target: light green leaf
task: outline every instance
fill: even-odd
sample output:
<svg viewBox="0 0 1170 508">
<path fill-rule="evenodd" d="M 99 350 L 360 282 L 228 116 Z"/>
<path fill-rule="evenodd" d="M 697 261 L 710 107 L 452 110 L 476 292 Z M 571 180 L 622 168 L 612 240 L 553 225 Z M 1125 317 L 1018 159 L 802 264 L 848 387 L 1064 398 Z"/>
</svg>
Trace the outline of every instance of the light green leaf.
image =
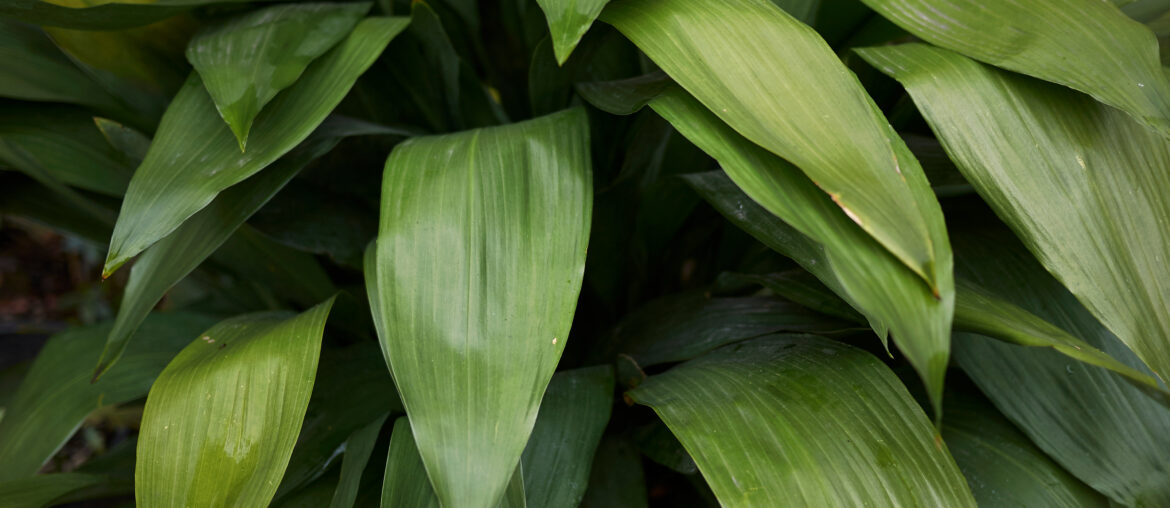
<svg viewBox="0 0 1170 508">
<path fill-rule="evenodd" d="M 651 378 L 627 394 L 638 403 L 652 407 L 683 444 L 723 506 L 976 506 L 969 489 L 949 453 L 936 442 L 930 422 L 895 375 L 874 356 L 838 342 L 812 336 L 773 335 L 728 346 Z"/>
<path fill-rule="evenodd" d="M 792 302 L 772 297 L 712 297 L 704 291 L 689 291 L 659 298 L 628 314 L 615 329 L 606 348 L 605 360 L 612 360 L 614 355 L 619 354 L 629 357 L 642 367 L 690 359 L 729 343 L 765 334 L 781 332 L 798 332 L 824 334 L 855 328 L 850 324 L 818 314 Z"/>
<path fill-rule="evenodd" d="M 110 328 L 108 324 L 68 330 L 51 338 L 41 351 L 6 409 L 4 418 L 0 422 L 0 482 L 33 475 L 75 432 L 87 415 L 100 407 L 118 404 L 142 397 L 171 358 L 185 345 L 189 338 L 211 324 L 207 317 L 187 314 L 166 314 L 147 317 L 138 333 L 141 340 L 128 349 L 122 362 L 96 383 L 90 383 L 89 368 L 98 356 L 102 343 Z"/>
<path fill-rule="evenodd" d="M 534 428 L 521 460 L 525 473 L 523 479 L 526 501 L 536 507 L 559 508 L 574 508 L 580 505 L 586 489 L 594 454 L 610 416 L 613 401 L 614 381 L 612 368 L 607 365 L 564 371 L 554 375 L 543 398 Z"/>
<path fill-rule="evenodd" d="M 105 480 L 104 476 L 79 473 L 64 473 L 33 476 L 12 480 L 0 481 L 0 508 L 39 508 L 50 505 L 56 500 L 73 492 L 100 484 Z"/>
<path fill-rule="evenodd" d="M 940 295 L 949 291 L 951 256 L 940 209 L 918 163 L 853 75 L 815 31 L 766 0 L 733 0 L 717 2 L 702 0 L 628 0 L 611 4 L 602 14 L 602 19 L 618 28 L 679 84 L 739 134 L 797 166 L 855 222 L 929 284 Z M 764 168 L 751 169 L 756 179 L 737 178 L 737 183 L 751 196 L 771 210 L 770 199 L 779 192 Z"/>
<path fill-rule="evenodd" d="M 283 312 L 242 315 L 219 323 L 191 342 L 163 371 L 151 389 L 143 414 L 135 474 L 136 498 L 139 506 L 264 506 L 270 502 L 289 459 L 308 404 L 316 372 L 324 325 L 333 302 L 333 298 L 295 317 Z"/>
<path fill-rule="evenodd" d="M 440 502 L 431 486 L 412 433 L 410 424 L 406 416 L 395 420 L 387 460 L 380 504 L 384 508 L 410 507 L 425 508 L 439 508 Z M 523 475 L 519 463 L 510 477 L 509 483 L 503 497 L 499 503 L 487 505 L 499 508 L 525 508 Z"/>
<path fill-rule="evenodd" d="M 547 19 L 557 63 L 563 65 L 578 43 L 610 0 L 537 0 Z"/>
<path fill-rule="evenodd" d="M 368 2 L 342 4 L 320 3 L 286 4 L 255 10 L 210 27 L 202 31 L 192 39 L 186 49 L 186 57 L 198 73 L 204 86 L 214 101 L 217 109 L 239 141 L 240 149 L 244 151 L 250 129 L 257 114 L 279 92 L 297 81 L 310 63 L 345 38 L 371 6 Z"/>
<path fill-rule="evenodd" d="M 989 67 L 947 50 L 916 44 L 859 50 L 865 59 L 903 83 L 965 177 L 1043 263 L 1086 307 L 1150 366 L 1163 380 L 1170 379 L 1170 265 L 1166 256 L 1170 249 L 1170 173 L 1155 169 L 1170 167 L 1170 142 L 1116 110 L 1073 91 Z"/>
<path fill-rule="evenodd" d="M 1170 85 L 1161 70 L 1158 41 L 1150 30 L 1108 2 L 1099 0 L 1041 0 L 1025 2 L 1010 0 L 861 0 L 880 14 L 926 41 L 993 65 L 1064 85 L 1089 94 L 1100 101 L 1120 109 L 1166 136 L 1170 136 Z"/>
<path fill-rule="evenodd" d="M 1170 411 L 1115 372 L 1072 360 L 1056 351 L 1043 348 L 1020 347 L 969 333 L 955 334 L 955 360 L 991 401 L 1041 449 L 1084 483 L 1124 505 L 1164 506 L 1170 502 L 1170 459 L 1163 451 L 1170 448 Z M 1131 367 L 1142 370 L 1141 361 L 1097 321 L 1058 281 L 1050 277 L 1007 230 L 956 232 L 957 272 L 1092 345 Z M 984 224 L 994 220 L 989 218 L 978 221 Z"/>
<path fill-rule="evenodd" d="M 440 136 L 414 138 L 397 146 L 388 159 L 383 181 L 380 226 L 370 298 L 383 348 L 411 422 L 421 455 L 439 498 L 447 506 L 492 506 L 500 499 L 531 432 L 539 402 L 566 343 L 581 284 L 591 216 L 592 188 L 588 124 L 583 109 L 575 109 L 519 123 Z"/>
<path fill-rule="evenodd" d="M 1079 508 L 1108 506 L 1106 499 L 1067 472 L 1046 455 L 989 404 L 979 398 L 947 392 L 946 418 L 942 428 L 942 436 L 980 506 L 1054 507 Z"/>
<path fill-rule="evenodd" d="M 329 505 L 330 508 L 347 508 L 352 507 L 357 496 L 362 476 L 371 455 L 379 433 L 388 414 L 385 414 L 353 433 L 346 441 L 344 445 L 344 454 L 339 483 Z"/>
<path fill-rule="evenodd" d="M 108 114 L 117 115 L 125 112 L 125 107 L 73 64 L 38 27 L 0 18 L 0 96 L 21 100 L 59 102 L 88 106 Z"/>
<path fill-rule="evenodd" d="M 889 333 L 924 381 L 936 411 L 940 415 L 943 380 L 948 359 L 954 296 L 950 255 L 940 259 L 939 295 L 935 295 L 919 277 L 857 226 L 811 180 L 792 165 L 744 139 L 678 88 L 672 88 L 650 102 L 652 108 L 673 124 L 677 130 L 717 160 L 728 175 L 717 172 L 684 176 L 688 183 L 729 220 L 770 247 L 798 262 L 865 316 L 884 343 Z M 744 188 L 769 190 L 751 199 L 740 190 Z"/>
<path fill-rule="evenodd" d="M 406 28 L 407 20 L 402 18 L 369 18 L 359 23 L 349 37 L 311 64 L 297 82 L 283 91 L 258 115 L 250 134 L 253 149 L 241 154 L 234 136 L 216 112 L 213 102 L 193 74 L 168 108 L 146 158 L 132 179 L 115 229 L 103 274 L 107 276 L 135 255 L 172 232 L 184 221 L 209 204 L 219 192 L 246 179 L 273 162 L 307 137 L 346 94 L 353 83 L 373 62 L 392 37 Z"/>
<path fill-rule="evenodd" d="M 211 204 L 188 219 L 173 232 L 146 249 L 132 268 L 113 328 L 95 372 L 96 378 L 117 361 L 138 324 L 172 287 L 197 267 L 229 239 L 246 220 L 267 202 L 310 162 L 333 148 L 342 136 L 387 133 L 383 128 L 355 120 L 333 118 L 322 124 L 315 134 L 269 168 L 218 195 Z M 312 295 L 315 301 L 322 295 Z"/>
</svg>

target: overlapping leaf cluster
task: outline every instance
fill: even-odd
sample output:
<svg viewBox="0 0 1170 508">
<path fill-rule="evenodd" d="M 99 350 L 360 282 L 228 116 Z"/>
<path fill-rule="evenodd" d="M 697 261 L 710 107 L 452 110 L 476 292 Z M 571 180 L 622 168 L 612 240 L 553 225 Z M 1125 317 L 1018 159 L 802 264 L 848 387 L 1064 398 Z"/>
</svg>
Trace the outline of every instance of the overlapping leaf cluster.
<svg viewBox="0 0 1170 508">
<path fill-rule="evenodd" d="M 141 506 L 512 506 L 1170 506 L 1170 96 L 1162 51 L 1170 5 L 1156 0 L 538 0 L 491 2 L 448 0 L 268 4 L 170 0 L 0 0 L 0 212 L 24 228 L 55 230 L 105 262 L 93 270 L 116 305 L 108 323 L 80 316 L 27 363 L 0 361 L 0 506 L 38 507 L 78 501 L 133 502 Z M 84 462 L 58 460 L 78 445 L 90 450 Z"/>
</svg>

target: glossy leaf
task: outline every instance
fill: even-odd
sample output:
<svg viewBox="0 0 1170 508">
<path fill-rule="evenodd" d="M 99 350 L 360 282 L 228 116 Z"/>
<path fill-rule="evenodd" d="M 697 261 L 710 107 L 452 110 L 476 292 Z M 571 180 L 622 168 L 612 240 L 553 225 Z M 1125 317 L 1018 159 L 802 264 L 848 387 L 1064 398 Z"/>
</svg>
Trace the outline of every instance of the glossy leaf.
<svg viewBox="0 0 1170 508">
<path fill-rule="evenodd" d="M 73 64 L 53 43 L 42 30 L 37 27 L 5 19 L 0 19 L 0 97 L 24 100 L 70 103 L 92 107 L 109 115 L 124 111 L 125 107 Z"/>
<path fill-rule="evenodd" d="M 779 192 L 767 193 L 767 210 L 748 197 L 724 174 L 717 172 L 684 176 L 688 183 L 729 220 L 773 249 L 795 260 L 867 317 L 871 326 L 884 342 L 888 333 L 922 378 L 938 415 L 949 348 L 954 295 L 949 267 L 945 272 L 941 293 L 936 297 L 918 277 L 850 221 L 810 180 L 789 164 L 738 136 L 695 102 L 680 94 L 663 95 L 653 101 L 652 106 L 686 136 L 714 157 L 733 178 L 757 178 Z"/>
<path fill-rule="evenodd" d="M 1105 369 L 1074 361 L 1058 352 L 1042 348 L 1021 347 L 971 334 L 955 334 L 955 361 L 1002 412 L 1040 448 L 1064 468 L 1090 486 L 1121 504 L 1158 506 L 1170 503 L 1170 459 L 1161 451 L 1170 448 L 1170 411 L 1119 375 Z M 1092 345 L 1133 368 L 1143 369 L 1139 359 L 1112 335 L 1074 297 L 1046 272 L 1008 232 L 991 230 L 956 233 L 957 272 Z"/>
<path fill-rule="evenodd" d="M 340 475 L 340 481 L 329 505 L 330 508 L 345 508 L 352 507 L 357 496 L 363 472 L 369 460 L 379 433 L 385 420 L 388 415 L 383 415 L 355 432 L 344 442 L 345 450 Z"/>
<path fill-rule="evenodd" d="M 734 130 L 752 142 L 795 164 L 855 222 L 929 284 L 936 294 L 949 292 L 950 251 L 940 210 L 919 165 L 858 82 L 816 32 L 766 0 L 740 0 L 717 2 L 698 0 L 629 0 L 611 4 L 601 18 L 619 29 L 688 92 Z M 753 168 L 753 179 L 737 178 L 737 182 L 750 196 L 771 208 L 768 198 L 780 194 L 764 168 Z"/>
<path fill-rule="evenodd" d="M 861 50 L 862 56 L 903 83 L 966 178 L 1053 274 L 1114 333 L 1137 353 L 1163 380 L 1170 378 L 1170 266 L 1166 257 L 1170 249 L 1170 174 L 1153 168 L 1170 167 L 1170 142 L 1115 110 L 1072 91 L 986 66 L 947 50 L 917 44 Z"/>
<path fill-rule="evenodd" d="M 562 66 L 609 0 L 537 0 L 547 19 L 557 63 Z"/>
<path fill-rule="evenodd" d="M 996 506 L 1063 507 L 1072 508 L 1109 506 L 1105 498 L 1067 472 L 1046 455 L 989 404 L 974 397 L 948 393 L 946 411 L 947 417 L 942 428 L 942 436 L 969 485 L 979 506 Z"/>
<path fill-rule="evenodd" d="M 632 358 L 639 366 L 644 367 L 690 359 L 727 344 L 753 337 L 776 332 L 797 332 L 827 334 L 849 329 L 852 325 L 809 311 L 804 307 L 782 299 L 767 297 L 711 297 L 700 290 L 668 296 L 655 300 L 632 312 L 615 328 L 608 347 L 612 354 L 620 354 Z"/>
<path fill-rule="evenodd" d="M 688 450 L 722 506 L 842 506 L 877 505 L 975 506 L 971 493 L 949 453 L 935 442 L 931 423 L 900 382 L 877 358 L 844 344 L 812 336 L 772 335 L 729 346 L 650 378 L 627 395 L 639 403 L 652 407 Z"/>
<path fill-rule="evenodd" d="M 387 133 L 382 127 L 354 120 L 335 118 L 327 121 L 304 143 L 255 177 L 250 178 L 218 195 L 211 204 L 188 219 L 173 232 L 145 250 L 132 268 L 114 325 L 94 375 L 99 376 L 117 361 L 138 324 L 172 287 L 197 267 L 229 239 L 246 220 L 266 203 L 312 160 L 330 150 L 343 136 Z"/>
<path fill-rule="evenodd" d="M 293 84 L 312 62 L 346 37 L 370 7 L 370 3 L 307 3 L 279 5 L 249 12 L 203 30 L 186 47 L 186 57 L 198 73 L 220 114 L 237 138 L 241 151 L 245 150 L 248 134 L 257 114 L 280 91 Z"/>
<path fill-rule="evenodd" d="M 277 312 L 243 315 L 219 323 L 197 337 L 164 370 L 150 390 L 143 415 L 135 475 L 136 499 L 140 506 L 170 506 L 265 505 L 270 502 L 289 459 L 308 404 L 316 372 L 324 325 L 333 302 L 332 298 L 298 316 Z"/>
<path fill-rule="evenodd" d="M 388 454 L 381 499 L 381 506 L 385 508 L 405 507 L 436 508 L 440 506 L 439 498 L 431 487 L 407 417 L 403 417 L 395 421 Z M 523 477 L 517 464 L 516 471 L 511 477 L 504 496 L 498 504 L 488 504 L 497 508 L 525 508 Z"/>
<path fill-rule="evenodd" d="M 414 138 L 396 147 L 386 164 L 382 190 L 382 214 L 370 298 L 384 351 L 409 416 L 421 454 L 440 501 L 449 506 L 491 506 L 501 497 L 529 437 L 541 396 L 565 346 L 580 288 L 588 236 L 592 193 L 587 119 L 584 110 L 576 109 L 520 123 L 442 136 Z"/>
<path fill-rule="evenodd" d="M 607 365 L 564 371 L 554 375 L 543 398 L 533 431 L 522 457 L 524 487 L 526 502 L 535 507 L 555 508 L 559 507 L 574 508 L 580 505 L 587 486 L 594 453 L 609 420 L 613 398 L 614 381 L 612 368 Z"/>
<path fill-rule="evenodd" d="M 72 329 L 54 336 L 43 348 L 7 407 L 4 416 L 0 421 L 0 482 L 34 475 L 48 459 L 61 448 L 91 412 L 101 407 L 118 404 L 142 397 L 172 357 L 197 333 L 211 324 L 208 318 L 189 314 L 167 314 L 147 317 L 137 334 L 142 339 L 127 350 L 123 362 L 96 383 L 90 383 L 89 368 L 98 356 L 104 338 L 110 329 L 109 324 Z"/>
<path fill-rule="evenodd" d="M 273 162 L 307 137 L 344 96 L 357 78 L 377 57 L 392 37 L 405 28 L 407 21 L 401 18 L 371 18 L 362 21 L 346 39 L 310 65 L 300 79 L 274 99 L 256 119 L 250 134 L 254 149 L 241 154 L 234 136 L 215 111 L 215 106 L 194 75 L 190 78 L 168 108 L 145 160 L 134 174 L 115 229 L 103 274 L 107 276 L 132 257 L 175 230 L 184 221 L 209 204 L 219 192 L 246 179 Z"/>
<path fill-rule="evenodd" d="M 999 67 L 1061 84 L 1089 94 L 1100 101 L 1120 109 L 1166 136 L 1170 136 L 1170 86 L 1161 69 L 1158 43 L 1153 33 L 1140 23 L 1131 19 L 1115 6 L 1099 0 L 1043 0 L 1028 2 L 1008 0 L 861 0 L 868 6 L 916 36 L 934 44 Z"/>
</svg>

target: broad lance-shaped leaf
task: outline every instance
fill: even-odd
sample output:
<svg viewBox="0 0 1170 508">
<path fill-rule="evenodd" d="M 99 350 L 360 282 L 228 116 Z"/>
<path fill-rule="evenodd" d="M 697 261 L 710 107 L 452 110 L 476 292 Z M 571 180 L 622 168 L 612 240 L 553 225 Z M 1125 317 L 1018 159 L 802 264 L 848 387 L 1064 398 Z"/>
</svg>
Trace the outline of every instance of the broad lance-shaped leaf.
<svg viewBox="0 0 1170 508">
<path fill-rule="evenodd" d="M 537 0 L 547 19 L 557 63 L 563 65 L 578 43 L 601 12 L 609 0 Z"/>
<path fill-rule="evenodd" d="M 613 3 L 602 13 L 602 19 L 618 28 L 686 90 L 742 136 L 794 164 L 824 191 L 849 217 L 922 278 L 940 295 L 949 291 L 951 256 L 940 209 L 919 164 L 854 76 L 816 32 L 767 0 L 627 0 Z M 764 174 L 753 180 L 738 179 L 736 183 L 757 201 L 778 191 Z"/>
<path fill-rule="evenodd" d="M 55 501 L 72 492 L 97 485 L 107 481 L 105 477 L 98 475 L 79 473 L 61 473 L 32 476 L 0 482 L 0 506 L 7 508 L 39 508 L 56 504 Z"/>
<path fill-rule="evenodd" d="M 950 51 L 917 44 L 859 50 L 865 59 L 902 82 L 964 176 L 1052 274 L 1071 290 L 1086 307 L 1150 366 L 1164 380 L 1170 379 L 1170 207 L 1170 142 L 1122 113 L 1073 91 L 986 66 Z"/>
<path fill-rule="evenodd" d="M 55 182 L 109 196 L 120 196 L 125 191 L 133 171 L 133 163 L 108 143 L 95 125 L 93 116 L 79 107 L 4 101 L 0 106 L 0 161 L 27 174 L 46 185 Z"/>
<path fill-rule="evenodd" d="M 411 425 L 405 416 L 395 421 L 387 456 L 381 495 L 380 507 L 385 508 L 411 507 L 416 508 L 440 508 L 440 502 L 431 485 L 411 429 Z M 504 497 L 497 503 L 488 505 L 497 508 L 524 508 L 526 504 L 521 466 L 518 464 L 512 474 Z"/>
<path fill-rule="evenodd" d="M 346 94 L 355 81 L 374 61 L 392 37 L 404 29 L 408 21 L 403 18 L 371 18 L 361 21 L 348 37 L 327 53 L 311 63 L 299 80 L 279 94 L 257 117 L 250 134 L 253 149 L 241 154 L 233 133 L 217 114 L 213 101 L 193 74 L 168 108 L 148 153 L 132 178 L 112 239 L 103 274 L 107 276 L 131 258 L 173 231 L 184 221 L 209 204 L 219 192 L 246 179 L 273 162 L 307 137 Z"/>
<path fill-rule="evenodd" d="M 618 355 L 629 357 L 641 367 L 645 367 L 690 359 L 729 343 L 770 333 L 787 332 L 826 335 L 859 327 L 810 311 L 801 305 L 774 297 L 712 297 L 705 291 L 696 290 L 666 296 L 652 301 L 630 313 L 617 325 L 606 343 L 597 342 L 597 360 L 611 361 Z"/>
<path fill-rule="evenodd" d="M 1078 362 L 1050 349 L 1020 347 L 973 334 L 955 333 L 955 361 L 1004 414 L 1041 449 L 1079 479 L 1119 503 L 1130 506 L 1170 506 L 1170 459 L 1164 451 L 1170 448 L 1170 409 L 1154 400 L 1122 377 L 1105 369 Z M 1007 230 L 972 232 L 954 228 L 958 273 L 1091 344 L 1134 369 L 1145 370 L 1138 358 L 1111 334 L 1061 284 L 1050 276 Z M 978 223 L 994 223 L 990 217 Z"/>
<path fill-rule="evenodd" d="M 113 328 L 95 371 L 96 378 L 117 361 L 138 324 L 172 287 L 197 267 L 229 239 L 246 220 L 266 203 L 310 162 L 331 149 L 343 136 L 392 133 L 385 128 L 352 119 L 332 118 L 323 123 L 313 136 L 264 171 L 217 196 L 211 204 L 191 217 L 170 234 L 145 250 L 132 268 Z"/>
<path fill-rule="evenodd" d="M 173 359 L 152 386 L 144 409 L 135 470 L 136 500 L 139 506 L 264 506 L 270 502 L 287 464 L 302 423 L 313 386 L 325 323 L 333 302 L 333 297 L 299 315 L 282 312 L 248 314 L 221 322 L 197 337 Z"/>
<path fill-rule="evenodd" d="M 125 106 L 79 69 L 59 50 L 39 27 L 0 18 L 0 96 L 23 100 L 71 103 L 91 107 L 106 114 L 118 115 L 127 113 Z"/>
<path fill-rule="evenodd" d="M 590 225 L 592 197 L 589 133 L 585 111 L 578 108 L 520 123 L 441 136 L 413 138 L 396 147 L 387 161 L 383 180 L 380 224 L 370 301 L 384 351 L 410 419 L 418 447 L 437 494 L 444 506 L 489 507 L 500 499 L 528 440 L 542 395 L 565 346 L 580 289 Z"/>
<path fill-rule="evenodd" d="M 1166 136 L 1170 136 L 1170 86 L 1161 68 L 1158 42 L 1149 28 L 1131 19 L 1109 2 L 1098 0 L 1034 0 L 1026 2 L 1011 0 L 862 0 L 878 13 L 926 41 L 993 65 L 1064 85 L 1089 94 L 1100 101 L 1120 109 Z"/>
<path fill-rule="evenodd" d="M 87 371 L 100 352 L 101 345 L 110 328 L 108 324 L 72 329 L 54 336 L 45 345 L 7 407 L 4 416 L 0 421 L 0 482 L 33 475 L 60 449 L 92 411 L 106 405 L 115 405 L 142 397 L 172 357 L 197 333 L 213 323 L 209 318 L 188 314 L 165 314 L 148 317 L 138 332 L 140 340 L 127 350 L 123 362 L 97 382 L 92 384 Z"/>
<path fill-rule="evenodd" d="M 915 274 L 849 219 L 816 184 L 793 165 L 743 138 L 678 87 L 669 88 L 648 104 L 691 141 L 716 159 L 735 183 L 719 172 L 688 175 L 683 177 L 728 219 L 772 248 L 796 260 L 865 315 L 883 342 L 890 331 L 896 344 L 923 379 L 936 411 L 941 409 L 941 394 L 949 350 L 954 293 L 949 248 L 946 256 L 938 259 L 939 274 L 937 295 Z M 749 198 L 740 189 L 756 189 L 756 196 Z"/>
<path fill-rule="evenodd" d="M 594 454 L 609 419 L 613 402 L 614 379 L 612 366 L 605 365 L 559 372 L 554 375 L 543 398 L 533 431 L 522 457 L 526 502 L 535 507 L 574 508 L 580 505 L 587 486 Z"/>
<path fill-rule="evenodd" d="M 874 356 L 841 343 L 813 336 L 771 335 L 725 347 L 652 377 L 627 394 L 636 402 L 652 407 L 686 448 L 723 506 L 975 506 L 972 494 L 949 453 L 935 441 L 930 421 L 894 374 Z"/>
<path fill-rule="evenodd" d="M 204 30 L 192 39 L 186 49 L 186 57 L 198 73 L 204 86 L 214 101 L 219 112 L 237 138 L 241 151 L 245 150 L 248 133 L 257 114 L 279 92 L 295 82 L 312 61 L 334 46 L 350 33 L 359 20 L 370 8 L 370 3 L 331 4 L 327 3 L 306 3 L 273 6 L 246 13 Z"/>
<path fill-rule="evenodd" d="M 1002 506 L 1072 508 L 1104 507 L 1109 505 L 1106 499 L 1066 471 L 1051 459 L 982 398 L 948 391 L 946 399 L 946 418 L 942 428 L 942 436 L 980 506 Z"/>
</svg>

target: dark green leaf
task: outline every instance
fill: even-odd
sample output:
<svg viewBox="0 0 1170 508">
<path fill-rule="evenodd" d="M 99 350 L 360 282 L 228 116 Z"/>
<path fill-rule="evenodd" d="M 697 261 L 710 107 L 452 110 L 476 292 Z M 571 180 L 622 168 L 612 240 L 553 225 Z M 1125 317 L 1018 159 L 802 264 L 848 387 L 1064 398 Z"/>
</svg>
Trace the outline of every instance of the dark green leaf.
<svg viewBox="0 0 1170 508">
<path fill-rule="evenodd" d="M 184 221 L 209 204 L 219 192 L 246 179 L 273 162 L 307 137 L 344 96 L 360 74 L 371 65 L 391 38 L 405 28 L 407 20 L 400 18 L 369 18 L 359 23 L 349 37 L 311 64 L 297 82 L 280 93 L 256 119 L 250 134 L 253 149 L 241 154 L 234 136 L 216 112 L 213 102 L 194 74 L 168 108 L 145 160 L 134 174 L 115 229 L 104 272 L 107 276 L 132 257 L 175 230 Z"/>
</svg>

